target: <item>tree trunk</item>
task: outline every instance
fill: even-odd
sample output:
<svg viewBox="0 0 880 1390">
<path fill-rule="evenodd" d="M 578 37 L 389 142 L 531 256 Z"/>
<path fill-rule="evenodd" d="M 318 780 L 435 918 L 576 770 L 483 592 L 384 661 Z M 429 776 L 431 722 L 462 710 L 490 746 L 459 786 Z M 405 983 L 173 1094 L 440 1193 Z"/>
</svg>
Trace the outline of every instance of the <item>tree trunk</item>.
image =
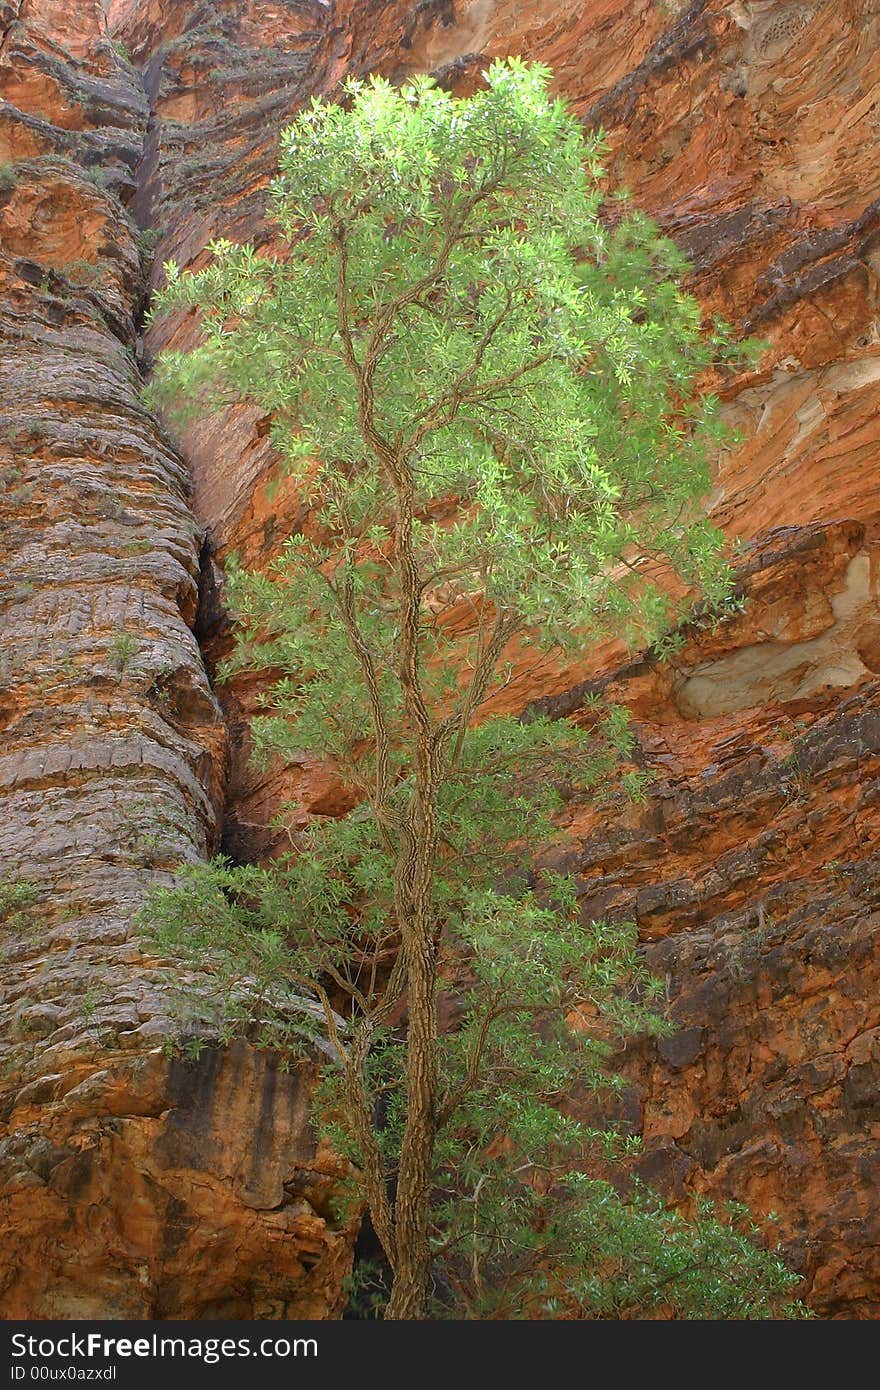
<svg viewBox="0 0 880 1390">
<path fill-rule="evenodd" d="M 399 865 L 397 899 L 406 965 L 408 1013 L 406 1093 L 407 1112 L 398 1170 L 394 1208 L 395 1256 L 392 1290 L 385 1316 L 389 1319 L 416 1319 L 424 1317 L 430 1268 L 429 1230 L 431 1183 L 436 1132 L 437 1088 L 436 1025 L 436 950 L 433 893 L 436 847 L 436 819 L 434 806 L 422 804 L 409 850 Z"/>
</svg>

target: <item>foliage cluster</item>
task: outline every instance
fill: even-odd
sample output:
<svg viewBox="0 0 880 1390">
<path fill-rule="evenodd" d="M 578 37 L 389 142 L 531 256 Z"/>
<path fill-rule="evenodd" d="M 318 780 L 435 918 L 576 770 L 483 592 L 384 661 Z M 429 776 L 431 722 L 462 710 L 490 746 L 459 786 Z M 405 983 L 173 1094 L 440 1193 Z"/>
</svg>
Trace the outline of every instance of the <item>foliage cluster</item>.
<svg viewBox="0 0 880 1390">
<path fill-rule="evenodd" d="M 272 418 L 272 438 L 297 487 L 301 521 L 266 574 L 227 566 L 227 599 L 237 623 L 237 645 L 222 674 L 262 672 L 264 710 L 252 725 L 256 758 L 316 756 L 337 773 L 357 804 L 348 816 L 311 823 L 288 858 L 263 868 L 220 861 L 184 871 L 177 886 L 156 892 L 146 914 L 155 947 L 189 964 L 194 1043 L 243 1033 L 292 1057 L 318 1047 L 325 1057 L 318 1121 L 352 1165 L 353 1200 L 366 1204 L 392 1273 L 387 1317 L 577 1315 L 767 1316 L 787 1305 L 792 1278 L 777 1259 L 702 1208 L 691 1223 L 638 1190 L 625 1200 L 601 1173 L 633 1146 L 608 1122 L 609 1053 L 621 1040 L 667 1030 L 631 924 L 582 920 L 575 884 L 548 867 L 560 801 L 624 777 L 632 739 L 623 713 L 609 710 L 588 729 L 498 712 L 520 642 L 568 656 L 600 632 L 660 642 L 681 609 L 669 576 L 718 605 L 731 591 L 720 536 L 698 511 L 722 435 L 716 400 L 696 388 L 708 365 L 734 353 L 722 326 L 703 332 L 698 305 L 678 288 L 682 257 L 645 217 L 602 202 L 602 136 L 585 134 L 563 103 L 548 96 L 548 70 L 513 60 L 493 63 L 478 94 L 458 100 L 421 76 L 397 90 L 381 79 L 349 83 L 344 104 L 311 103 L 285 134 L 271 201 L 283 255 L 218 241 L 204 270 L 182 275 L 172 263 L 156 311 L 198 311 L 204 336 L 196 348 L 160 358 L 150 400 L 192 416 L 247 398 Z"/>
</svg>

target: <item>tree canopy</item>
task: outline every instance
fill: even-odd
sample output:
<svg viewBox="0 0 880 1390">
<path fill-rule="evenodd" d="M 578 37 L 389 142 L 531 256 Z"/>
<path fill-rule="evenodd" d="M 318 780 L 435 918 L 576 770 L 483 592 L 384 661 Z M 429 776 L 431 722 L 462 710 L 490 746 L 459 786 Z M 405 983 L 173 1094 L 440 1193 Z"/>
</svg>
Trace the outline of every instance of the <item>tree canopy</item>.
<svg viewBox="0 0 880 1390">
<path fill-rule="evenodd" d="M 264 712 L 252 724 L 257 757 L 313 752 L 336 769 L 358 803 L 347 817 L 313 820 L 288 856 L 262 867 L 221 862 L 183 873 L 178 887 L 156 893 L 146 914 L 160 948 L 194 964 L 199 1025 L 222 1040 L 238 1031 L 287 1052 L 318 1045 L 326 1059 L 318 1120 L 351 1162 L 354 1199 L 366 1204 L 390 1271 L 389 1317 L 421 1317 L 426 1309 L 469 1316 L 633 1316 L 660 1308 L 679 1316 L 765 1316 L 784 1304 L 793 1279 L 778 1260 L 700 1207 L 691 1224 L 636 1188 L 624 1201 L 601 1167 L 633 1149 L 595 1099 L 622 1089 L 607 1060 L 620 1039 L 668 1031 L 658 983 L 645 972 L 633 923 L 595 922 L 581 914 L 577 884 L 548 866 L 563 799 L 595 796 L 611 776 L 634 797 L 643 791 L 625 713 L 600 709 L 586 726 L 493 713 L 490 701 L 509 678 L 512 641 L 571 653 L 604 631 L 662 645 L 680 608 L 670 576 L 714 606 L 730 592 L 721 538 L 699 510 L 721 434 L 716 399 L 699 392 L 700 375 L 732 347 L 723 328 L 703 329 L 697 304 L 678 285 L 683 259 L 647 219 L 602 193 L 602 135 L 585 133 L 564 103 L 548 95 L 548 70 L 513 59 L 492 63 L 477 94 L 458 99 L 424 76 L 396 88 L 380 78 L 348 82 L 342 103 L 311 102 L 286 132 L 269 203 L 278 238 L 270 250 L 215 241 L 209 265 L 189 275 L 171 265 L 156 311 L 198 310 L 203 338 L 196 348 L 159 358 L 150 399 L 195 414 L 247 399 L 268 415 L 278 455 L 295 480 L 302 518 L 264 574 L 227 562 L 227 595 L 238 636 L 224 673 L 262 671 Z M 565 1098 L 590 1096 L 594 1120 L 568 1113 Z"/>
</svg>

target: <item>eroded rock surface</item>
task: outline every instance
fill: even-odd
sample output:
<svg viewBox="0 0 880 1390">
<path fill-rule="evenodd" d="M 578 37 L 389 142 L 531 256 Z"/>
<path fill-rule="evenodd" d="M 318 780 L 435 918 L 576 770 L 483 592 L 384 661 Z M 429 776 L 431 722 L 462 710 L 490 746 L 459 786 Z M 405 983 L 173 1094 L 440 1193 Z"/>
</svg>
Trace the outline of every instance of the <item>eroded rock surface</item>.
<svg viewBox="0 0 880 1390">
<path fill-rule="evenodd" d="M 21 591 L 4 613 L 23 655 L 4 707 L 16 781 L 16 854 L 74 902 L 101 902 L 101 912 L 55 923 L 56 940 L 41 1047 L 68 1028 L 88 1037 L 81 1080 L 100 1063 L 116 1096 L 119 1034 L 69 1022 L 70 998 L 88 989 L 89 972 L 52 973 L 67 960 L 113 960 L 113 1010 L 157 983 L 127 938 L 131 910 L 163 863 L 133 862 L 119 818 L 121 788 L 176 825 L 173 855 L 204 853 L 215 837 L 223 734 L 191 635 L 199 527 L 208 529 L 197 630 L 210 662 L 227 645 L 219 561 L 234 548 L 251 564 L 266 563 L 292 526 L 298 499 L 276 481 L 265 424 L 244 408 L 200 425 L 183 439 L 197 523 L 190 519 L 179 458 L 135 402 L 139 277 L 131 217 L 159 238 L 151 284 L 165 255 L 195 266 L 212 235 L 268 241 L 262 206 L 281 127 L 309 95 L 334 93 L 343 75 L 378 70 L 397 80 L 428 67 L 461 93 L 473 89 L 488 56 L 514 52 L 552 64 L 558 86 L 586 121 L 608 131 L 612 180 L 626 185 L 692 257 L 694 292 L 768 347 L 756 372 L 719 383 L 727 413 L 746 441 L 720 462 L 712 513 L 743 544 L 744 614 L 717 632 L 695 631 L 673 664 L 662 668 L 609 647 L 564 670 L 519 651 L 507 700 L 579 719 L 587 691 L 604 686 L 632 707 L 642 764 L 656 776 L 646 806 L 569 807 L 570 864 L 581 880 L 584 913 L 636 917 L 681 1029 L 658 1048 L 630 1051 L 628 1122 L 645 1133 L 644 1174 L 683 1198 L 696 1189 L 747 1201 L 769 1234 L 778 1229 L 818 1311 L 833 1315 L 878 1316 L 876 830 L 878 771 L 877 451 L 880 374 L 877 292 L 880 269 L 880 7 L 875 0 L 593 0 L 455 0 L 377 5 L 368 0 L 225 0 L 198 8 L 184 0 L 112 0 L 111 31 L 129 47 L 133 67 L 104 46 L 97 7 L 70 17 L 43 0 L 22 21 L 5 5 L 0 138 L 15 141 L 17 183 L 0 191 L 5 313 L 27 365 L 1 403 L 19 429 L 52 413 L 52 439 L 18 436 L 32 493 L 10 504 Z M 228 1231 L 250 1230 L 235 1257 L 217 1257 L 205 1307 L 333 1308 L 341 1245 L 308 1181 L 307 1141 L 281 1200 L 267 1215 L 253 1194 L 278 1185 L 240 1180 L 245 1155 L 236 1126 L 249 1126 L 239 1057 L 207 1061 L 188 1090 L 148 1051 L 143 1092 L 127 1080 L 123 1137 L 99 1138 L 112 1104 L 102 1100 L 68 1130 L 51 1086 L 67 1087 L 75 1065 L 65 1057 L 51 1069 L 65 1079 L 18 1101 L 17 1134 L 91 1135 L 91 1184 L 116 1164 L 148 1198 L 127 1258 L 167 1237 L 173 1252 L 162 1276 L 148 1260 L 142 1307 L 185 1314 L 183 1270 L 204 1268 L 208 1219 L 191 1174 L 209 1170 L 219 1251 Z M 272 848 L 271 817 L 295 793 L 307 812 L 339 809 L 341 789 L 311 764 L 257 775 L 246 766 L 249 685 L 221 692 L 232 741 L 226 842 L 244 856 Z M 274 1220 L 303 1200 L 318 1254 L 314 1271 L 276 1231 L 262 1263 L 249 1253 Z M 51 1208 L 71 1248 L 122 1250 L 106 1221 L 88 1240 L 79 1224 L 86 1206 L 70 1195 Z M 51 694 L 33 635 L 47 629 L 91 680 L 54 673 Z M 236 1122 L 196 1142 L 199 1086 L 211 1083 Z M 147 353 L 191 340 L 193 323 L 179 317 L 150 334 Z M 34 1311 L 49 1294 L 22 1280 L 7 1306 Z M 120 666 L 109 641 L 133 626 L 141 644 Z M 181 705 L 169 721 L 158 673 L 169 666 Z M 105 797 L 76 812 L 86 784 Z M 76 506 L 55 507 L 80 481 Z"/>
<path fill-rule="evenodd" d="M 693 1190 L 745 1202 L 783 1240 L 791 1263 L 805 1274 L 813 1306 L 824 1315 L 877 1317 L 878 1177 L 878 1006 L 880 682 L 860 656 L 876 634 L 878 556 L 861 524 L 802 527 L 771 537 L 751 560 L 751 600 L 739 622 L 713 635 L 695 636 L 671 670 L 639 661 L 610 680 L 610 693 L 629 702 L 638 736 L 636 761 L 656 778 L 645 806 L 570 810 L 569 829 L 576 846 L 559 864 L 578 877 L 584 916 L 638 921 L 648 961 L 662 980 L 678 1032 L 655 1047 L 632 1050 L 617 1061 L 633 1081 L 623 1119 L 645 1138 L 639 1167 L 645 1179 L 684 1198 Z M 757 682 L 762 704 L 750 703 Z"/>
<path fill-rule="evenodd" d="M 167 969 L 142 954 L 133 920 L 147 889 L 175 864 L 211 853 L 219 840 L 228 735 L 195 639 L 203 530 L 191 512 L 188 469 L 140 400 L 139 316 L 145 291 L 144 242 L 129 211 L 150 110 L 139 74 L 111 45 L 101 7 L 32 2 L 0 11 L 0 831 L 0 948 L 2 955 L 0 1122 L 0 1309 L 5 1317 L 93 1317 L 326 1315 L 338 1301 L 350 1243 L 330 1219 L 307 1118 L 308 1076 L 282 1077 L 266 1059 L 209 1055 L 188 1069 L 165 1060 Z"/>
</svg>

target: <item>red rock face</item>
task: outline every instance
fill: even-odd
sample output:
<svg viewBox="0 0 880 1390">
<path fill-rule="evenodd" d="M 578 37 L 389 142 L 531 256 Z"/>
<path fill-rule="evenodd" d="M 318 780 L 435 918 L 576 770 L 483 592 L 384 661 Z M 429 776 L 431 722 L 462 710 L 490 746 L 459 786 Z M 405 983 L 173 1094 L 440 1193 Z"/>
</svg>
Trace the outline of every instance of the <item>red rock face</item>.
<svg viewBox="0 0 880 1390">
<path fill-rule="evenodd" d="M 6 1317 L 323 1315 L 337 1304 L 352 1241 L 329 1218 L 326 1196 L 327 1155 L 317 1153 L 308 1127 L 308 1076 L 280 1076 L 266 1059 L 208 1054 L 195 1066 L 170 1065 L 164 1056 L 166 967 L 142 956 L 133 918 L 148 889 L 176 863 L 209 854 L 218 842 L 228 736 L 192 631 L 199 604 L 201 528 L 192 515 L 187 467 L 140 401 L 139 317 L 146 285 L 137 229 L 128 211 L 150 110 L 139 76 L 110 46 L 101 7 L 30 3 L 20 11 L 0 7 L 0 629 L 0 932 L 3 966 L 0 1095 L 0 1312 Z M 37 897 L 21 910 L 3 900 L 3 890 L 29 883 Z"/>
<path fill-rule="evenodd" d="M 330 1225 L 304 1127 L 280 1159 L 303 1088 L 279 1102 L 270 1140 L 254 1129 L 247 1088 L 267 1084 L 258 1058 L 212 1059 L 182 1083 L 137 1032 L 161 1027 L 157 972 L 130 945 L 131 910 L 166 862 L 214 843 L 225 735 L 192 636 L 200 527 L 218 559 L 235 547 L 251 565 L 267 561 L 296 518 L 296 496 L 266 493 L 275 469 L 263 423 L 245 408 L 201 424 L 181 441 L 192 484 L 192 521 L 180 459 L 135 401 L 139 283 L 133 224 L 161 231 L 151 283 L 164 256 L 197 265 L 211 236 L 266 240 L 262 190 L 274 170 L 278 132 L 310 94 L 332 94 L 344 73 L 379 70 L 397 80 L 426 67 L 465 93 L 492 54 L 518 53 L 552 64 L 557 88 L 611 143 L 610 171 L 689 253 L 700 300 L 769 345 L 756 372 L 722 384 L 726 412 L 746 443 L 721 461 L 710 509 L 744 543 L 745 613 L 721 630 L 695 633 L 668 667 L 606 649 L 563 671 L 520 651 L 508 700 L 575 718 L 596 683 L 632 707 L 641 761 L 656 777 L 646 806 L 569 807 L 569 867 L 579 876 L 585 914 L 637 917 L 650 961 L 666 981 L 676 1036 L 621 1059 L 632 1081 L 625 1119 L 645 1134 L 644 1175 L 682 1199 L 696 1190 L 746 1201 L 769 1233 L 777 1230 L 822 1315 L 878 1316 L 878 1030 L 876 930 L 880 658 L 875 471 L 880 375 L 877 292 L 880 269 L 880 6 L 876 0 L 592 0 L 437 0 L 427 4 L 256 0 L 112 0 L 110 29 L 129 46 L 135 68 L 112 55 L 95 11 L 41 2 L 20 21 L 7 4 L 0 72 L 0 158 L 21 161 L 0 193 L 3 293 L 12 352 L 2 409 L 18 430 L 10 508 L 16 590 L 4 613 L 20 653 L 3 706 L 12 773 L 11 856 L 54 900 L 91 905 L 27 955 L 14 975 L 21 1016 L 45 1031 L 15 1085 L 7 1151 L 26 1154 L 8 1182 L 9 1224 L 21 1251 L 3 1313 L 142 1306 L 150 1316 L 198 1315 L 197 1288 L 210 1263 L 203 1308 L 335 1311 L 348 1241 Z M 225 811 L 225 841 L 243 855 L 271 849 L 270 818 L 295 791 L 309 811 L 343 809 L 342 790 L 310 764 L 258 776 L 246 766 L 249 687 L 221 692 L 233 750 Z M 118 808 L 123 801 L 176 820 L 154 864 L 129 850 Z M 203 556 L 198 632 L 209 662 L 228 644 L 216 561 Z M 130 1222 L 114 1205 L 100 1230 L 86 1234 L 81 1191 L 109 1193 L 114 1182 L 139 1193 Z M 201 1086 L 234 1112 L 236 1123 L 198 1140 Z M 50 1234 L 87 1253 L 85 1275 L 62 1287 Z M 179 318 L 150 334 L 146 353 L 189 341 L 193 326 Z M 111 1003 L 69 1021 L 92 978 L 92 958 Z M 92 1155 L 81 1188 L 66 1178 L 79 1147 Z M 258 1159 L 261 1199 L 237 1175 Z M 115 634 L 131 628 L 140 645 L 125 660 Z M 44 1274 L 28 1250 L 45 1231 Z M 174 716 L 156 694 L 172 684 Z M 47 661 L 49 617 L 59 661 Z"/>
</svg>

